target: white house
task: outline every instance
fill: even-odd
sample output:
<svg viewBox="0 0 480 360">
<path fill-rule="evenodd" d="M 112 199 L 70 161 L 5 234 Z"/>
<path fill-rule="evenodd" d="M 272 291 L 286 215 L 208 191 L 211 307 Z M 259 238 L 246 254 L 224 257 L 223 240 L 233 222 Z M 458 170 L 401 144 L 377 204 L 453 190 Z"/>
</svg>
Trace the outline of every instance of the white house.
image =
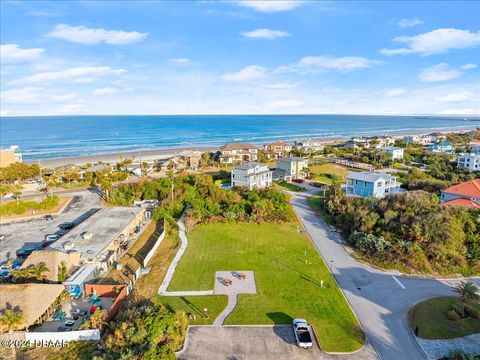
<svg viewBox="0 0 480 360">
<path fill-rule="evenodd" d="M 239 187 L 247 187 L 251 190 L 254 188 L 265 188 L 271 186 L 272 182 L 272 172 L 266 165 L 255 162 L 247 162 L 233 169 L 231 176 L 231 181 L 232 187 L 238 186 Z"/>
<path fill-rule="evenodd" d="M 407 143 L 412 143 L 422 145 L 429 145 L 433 143 L 433 140 L 431 135 L 412 135 L 408 136 L 404 136 L 404 141 Z"/>
<path fill-rule="evenodd" d="M 404 149 L 400 147 L 396 147 L 389 146 L 385 147 L 382 147 L 378 149 L 381 151 L 390 154 L 392 160 L 401 159 L 403 159 L 404 155 Z"/>
<path fill-rule="evenodd" d="M 283 141 L 278 141 L 272 143 L 264 144 L 265 155 L 268 159 L 275 158 L 279 158 L 283 156 L 285 156 L 289 154 L 293 147 L 292 144 L 287 143 Z"/>
<path fill-rule="evenodd" d="M 354 149 L 363 148 L 368 148 L 373 147 L 377 148 L 393 146 L 395 141 L 394 137 L 382 136 L 375 136 L 373 137 L 353 137 L 348 141 L 344 145 L 344 147 L 350 147 Z"/>
<path fill-rule="evenodd" d="M 397 193 L 401 191 L 400 186 L 401 185 L 394 176 L 386 173 L 364 172 L 350 172 L 347 177 L 347 181 L 345 189 L 347 196 L 371 197 L 382 198 L 387 195 Z"/>
<path fill-rule="evenodd" d="M 465 153 L 459 155 L 457 161 L 458 166 L 467 168 L 469 172 L 473 172 L 480 171 L 480 153 Z"/>
<path fill-rule="evenodd" d="M 276 173 L 276 177 L 281 180 L 290 181 L 294 179 L 301 179 L 305 178 L 308 172 L 308 160 L 300 157 L 286 157 L 278 160 L 277 164 Z"/>
<path fill-rule="evenodd" d="M 320 141 L 308 139 L 300 142 L 296 143 L 296 147 L 300 148 L 303 150 L 307 153 L 322 151 L 323 151 L 324 147 L 324 146 Z"/>
</svg>

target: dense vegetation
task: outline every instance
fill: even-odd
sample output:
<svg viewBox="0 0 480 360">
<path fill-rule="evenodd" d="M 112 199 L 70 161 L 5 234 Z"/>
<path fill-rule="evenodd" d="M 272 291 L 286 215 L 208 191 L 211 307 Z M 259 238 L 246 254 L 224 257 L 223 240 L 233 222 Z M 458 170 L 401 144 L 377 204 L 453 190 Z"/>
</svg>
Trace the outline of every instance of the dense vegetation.
<svg viewBox="0 0 480 360">
<path fill-rule="evenodd" d="M 17 180 L 24 180 L 31 179 L 35 177 L 40 174 L 40 169 L 38 164 L 34 164 L 30 165 L 29 164 L 16 162 L 9 165 L 10 166 L 0 168 L 0 182 L 5 183 L 11 183 Z"/>
<path fill-rule="evenodd" d="M 49 196 L 39 202 L 37 201 L 14 201 L 0 204 L 0 216 L 12 215 L 16 215 L 23 214 L 31 210 L 35 211 L 39 211 L 52 209 L 58 206 L 59 200 L 59 196 Z"/>
<path fill-rule="evenodd" d="M 447 274 L 460 273 L 464 275 L 480 274 L 480 234 L 479 211 L 460 208 L 439 206 L 437 196 L 423 191 L 412 191 L 380 199 L 369 198 L 369 199 L 340 196 L 332 197 L 328 205 L 332 221 L 342 229 L 346 238 L 364 257 L 381 266 L 392 267 L 424 273 L 436 273 Z"/>
<path fill-rule="evenodd" d="M 179 350 L 186 334 L 187 320 L 186 315 L 181 312 L 176 313 L 161 305 L 157 305 L 145 300 L 137 300 L 129 303 L 120 311 L 114 323 L 111 323 L 101 341 L 101 350 L 99 350 L 94 342 L 72 342 L 67 347 L 50 357 L 50 360 L 71 359 L 84 360 L 88 359 L 103 360 L 126 359 L 138 360 L 175 359 L 175 351 Z"/>
<path fill-rule="evenodd" d="M 294 219 L 294 215 L 289 205 L 286 195 L 273 189 L 257 190 L 250 191 L 243 189 L 224 190 L 216 186 L 211 176 L 191 175 L 175 178 L 172 186 L 172 179 L 164 178 L 153 181 L 128 184 L 114 190 L 110 198 L 111 204 L 119 206 L 126 206 L 131 204 L 136 200 L 149 200 L 154 199 L 159 200 L 160 204 L 159 208 L 155 210 L 154 218 L 165 218 L 169 220 L 179 216 L 187 204 L 188 206 L 186 223 L 189 228 L 198 223 L 205 222 L 250 221 L 254 222 L 271 221 L 288 221 Z"/>
</svg>

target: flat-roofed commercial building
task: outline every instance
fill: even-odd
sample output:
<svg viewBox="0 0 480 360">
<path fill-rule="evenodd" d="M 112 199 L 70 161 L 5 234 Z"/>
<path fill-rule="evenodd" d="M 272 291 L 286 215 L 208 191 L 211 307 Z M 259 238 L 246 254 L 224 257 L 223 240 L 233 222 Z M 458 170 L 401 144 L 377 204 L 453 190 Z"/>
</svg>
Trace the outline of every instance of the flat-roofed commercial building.
<svg viewBox="0 0 480 360">
<path fill-rule="evenodd" d="M 138 206 L 120 207 L 105 208 L 101 209 L 72 230 L 52 245 L 50 248 L 66 251 L 77 251 L 80 255 L 80 265 L 95 264 L 98 271 L 107 271 L 112 264 L 122 255 L 134 233 L 139 232 L 139 227 L 146 221 L 146 209 Z"/>
</svg>

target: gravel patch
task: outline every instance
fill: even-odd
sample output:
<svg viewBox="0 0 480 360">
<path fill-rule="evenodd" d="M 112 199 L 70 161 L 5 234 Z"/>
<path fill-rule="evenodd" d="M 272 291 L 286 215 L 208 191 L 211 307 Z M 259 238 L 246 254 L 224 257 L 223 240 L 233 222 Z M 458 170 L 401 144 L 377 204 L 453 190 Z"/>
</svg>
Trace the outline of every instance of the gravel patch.
<svg viewBox="0 0 480 360">
<path fill-rule="evenodd" d="M 416 337 L 417 341 L 428 356 L 428 358 L 432 360 L 436 360 L 442 357 L 447 356 L 450 351 L 457 349 L 462 350 L 470 354 L 480 355 L 480 334 L 474 334 L 463 337 L 451 339 L 443 340 L 432 340 Z"/>
</svg>

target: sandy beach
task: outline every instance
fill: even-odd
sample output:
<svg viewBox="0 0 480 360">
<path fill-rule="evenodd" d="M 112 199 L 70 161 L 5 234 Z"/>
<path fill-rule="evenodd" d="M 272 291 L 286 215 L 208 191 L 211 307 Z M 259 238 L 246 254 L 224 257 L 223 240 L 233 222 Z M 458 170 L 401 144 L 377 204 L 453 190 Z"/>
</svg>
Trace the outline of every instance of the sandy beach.
<svg viewBox="0 0 480 360">
<path fill-rule="evenodd" d="M 198 147 L 191 147 L 177 148 L 159 149 L 142 151 L 126 152 L 122 152 L 103 154 L 86 155 L 70 157 L 45 159 L 40 161 L 31 160 L 26 163 L 39 163 L 42 168 L 44 168 L 70 165 L 72 164 L 77 165 L 81 165 L 89 163 L 94 164 L 100 162 L 110 162 L 112 163 L 119 162 L 126 159 L 133 159 L 140 161 L 140 159 L 143 161 L 159 160 L 171 157 L 183 151 L 200 151 L 204 152 L 209 151 L 217 151 L 219 147 Z"/>
</svg>

